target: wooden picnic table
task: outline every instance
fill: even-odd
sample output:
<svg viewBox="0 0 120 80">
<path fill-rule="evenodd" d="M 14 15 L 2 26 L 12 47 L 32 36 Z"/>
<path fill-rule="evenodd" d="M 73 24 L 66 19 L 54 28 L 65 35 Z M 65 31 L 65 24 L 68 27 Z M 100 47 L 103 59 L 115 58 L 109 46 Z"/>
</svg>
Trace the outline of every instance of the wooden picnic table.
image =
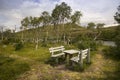
<svg viewBox="0 0 120 80">
<path fill-rule="evenodd" d="M 64 51 L 65 55 L 66 62 L 70 65 L 71 64 L 70 60 L 73 56 L 75 54 L 80 52 L 77 50 L 72 49 L 70 50 L 66 50 Z"/>
</svg>

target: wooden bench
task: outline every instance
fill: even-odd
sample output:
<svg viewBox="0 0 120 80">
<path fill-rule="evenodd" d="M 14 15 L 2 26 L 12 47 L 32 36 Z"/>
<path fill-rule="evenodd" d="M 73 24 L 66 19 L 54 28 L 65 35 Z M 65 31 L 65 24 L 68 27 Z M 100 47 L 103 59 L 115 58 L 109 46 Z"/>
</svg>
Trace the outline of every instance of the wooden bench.
<svg viewBox="0 0 120 80">
<path fill-rule="evenodd" d="M 90 48 L 87 49 L 79 51 L 78 55 L 74 57 L 73 56 L 70 60 L 73 62 L 79 63 L 81 66 L 82 68 L 83 64 L 83 60 L 86 59 L 87 59 L 87 62 L 90 63 Z"/>
<path fill-rule="evenodd" d="M 56 58 L 56 62 L 58 63 L 58 57 L 60 57 L 66 54 L 63 52 L 65 50 L 64 46 L 59 46 L 61 47 L 53 47 L 49 48 L 50 54 L 51 52 L 51 57 L 54 58 Z"/>
</svg>

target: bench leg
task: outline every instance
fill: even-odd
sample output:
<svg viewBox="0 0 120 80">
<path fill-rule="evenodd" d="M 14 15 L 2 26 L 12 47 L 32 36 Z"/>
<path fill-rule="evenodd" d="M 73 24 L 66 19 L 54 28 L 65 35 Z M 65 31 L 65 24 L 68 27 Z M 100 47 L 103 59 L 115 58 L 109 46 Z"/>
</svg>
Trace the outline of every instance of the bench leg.
<svg viewBox="0 0 120 80">
<path fill-rule="evenodd" d="M 72 61 L 70 61 L 70 60 L 73 56 L 74 55 L 69 55 L 69 63 L 70 67 L 72 65 Z"/>
<path fill-rule="evenodd" d="M 87 56 L 87 63 L 88 63 L 92 62 L 90 60 L 90 48 L 89 48 Z"/>
</svg>

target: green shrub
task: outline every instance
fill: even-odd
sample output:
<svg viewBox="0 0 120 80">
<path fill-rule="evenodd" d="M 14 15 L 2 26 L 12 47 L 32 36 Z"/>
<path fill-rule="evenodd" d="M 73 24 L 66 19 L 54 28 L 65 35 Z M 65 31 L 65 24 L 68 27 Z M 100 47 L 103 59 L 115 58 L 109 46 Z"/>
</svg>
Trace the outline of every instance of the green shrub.
<svg viewBox="0 0 120 80">
<path fill-rule="evenodd" d="M 77 46 L 78 48 L 83 50 L 87 48 L 91 48 L 92 51 L 97 49 L 97 43 L 94 41 L 82 41 L 78 43 L 77 42 Z"/>
<path fill-rule="evenodd" d="M 80 35 L 78 36 L 72 40 L 72 43 L 76 45 L 74 46 L 76 46 L 80 49 L 92 48 L 90 49 L 92 50 L 96 50 L 98 45 L 97 45 L 96 41 L 93 40 L 93 38 L 87 35 L 82 35 L 84 36 Z"/>
<path fill-rule="evenodd" d="M 11 42 L 7 39 L 6 39 L 1 42 L 6 45 L 7 45 Z"/>
<path fill-rule="evenodd" d="M 47 43 L 43 42 L 45 43 L 42 43 L 41 47 L 47 47 Z"/>
<path fill-rule="evenodd" d="M 116 60 L 120 60 L 120 55 L 118 51 L 117 47 L 109 47 L 105 49 L 103 49 L 104 54 L 106 58 L 110 58 Z"/>
<path fill-rule="evenodd" d="M 23 46 L 22 42 L 18 42 L 20 43 L 16 43 L 15 46 L 15 51 L 19 50 L 24 47 Z"/>
<path fill-rule="evenodd" d="M 79 43 L 78 42 L 77 47 L 80 49 L 85 49 L 90 47 L 89 43 L 87 41 L 83 41 Z"/>
</svg>

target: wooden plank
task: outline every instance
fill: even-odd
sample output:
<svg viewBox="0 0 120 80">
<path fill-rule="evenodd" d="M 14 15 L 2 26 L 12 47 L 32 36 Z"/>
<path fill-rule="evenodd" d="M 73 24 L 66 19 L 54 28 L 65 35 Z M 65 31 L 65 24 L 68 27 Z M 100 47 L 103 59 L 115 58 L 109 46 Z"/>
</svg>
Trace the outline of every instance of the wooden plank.
<svg viewBox="0 0 120 80">
<path fill-rule="evenodd" d="M 59 46 L 61 47 L 57 47 L 49 48 L 50 54 L 51 52 L 51 57 L 58 57 L 64 55 L 63 50 L 65 49 L 64 46 Z M 56 52 L 60 52 L 62 53 L 54 54 L 54 53 Z"/>
<path fill-rule="evenodd" d="M 54 47 L 48 49 L 50 50 L 59 49 L 60 48 L 64 48 L 64 46 L 59 46 L 61 47 Z"/>
<path fill-rule="evenodd" d="M 81 51 L 82 53 L 82 57 L 83 59 L 87 57 L 88 53 L 88 50 L 90 49 L 86 49 Z"/>
<path fill-rule="evenodd" d="M 83 54 L 82 59 L 84 59 L 88 56 L 86 55 L 84 55 Z"/>
<path fill-rule="evenodd" d="M 53 55 L 50 57 L 58 57 L 64 55 L 64 53 L 61 53 Z"/>
<path fill-rule="evenodd" d="M 66 48 L 59 48 L 61 49 L 50 50 L 50 52 L 55 52 L 62 51 Z"/>
<path fill-rule="evenodd" d="M 69 59 L 75 62 L 78 62 L 79 61 L 79 57 L 75 56 L 77 57 L 70 58 L 72 59 Z"/>
</svg>

